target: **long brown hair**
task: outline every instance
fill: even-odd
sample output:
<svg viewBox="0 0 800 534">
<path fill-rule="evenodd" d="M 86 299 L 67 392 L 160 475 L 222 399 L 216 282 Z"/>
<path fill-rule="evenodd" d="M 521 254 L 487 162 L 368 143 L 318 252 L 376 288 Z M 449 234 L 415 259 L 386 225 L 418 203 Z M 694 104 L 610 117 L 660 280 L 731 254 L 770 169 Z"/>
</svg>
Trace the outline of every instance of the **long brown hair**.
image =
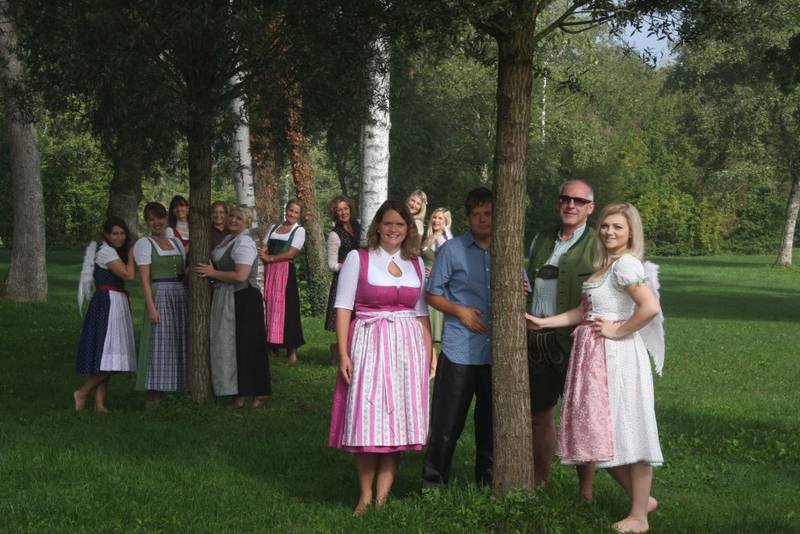
<svg viewBox="0 0 800 534">
<path fill-rule="evenodd" d="M 367 245 L 369 250 L 376 250 L 380 245 L 379 226 L 386 212 L 392 210 L 397 212 L 402 218 L 407 226 L 407 234 L 401 245 L 401 258 L 408 260 L 412 260 L 420 254 L 416 244 L 419 243 L 419 237 L 413 217 L 405 204 L 395 200 L 387 200 L 378 209 L 370 225 L 367 235 Z"/>
</svg>

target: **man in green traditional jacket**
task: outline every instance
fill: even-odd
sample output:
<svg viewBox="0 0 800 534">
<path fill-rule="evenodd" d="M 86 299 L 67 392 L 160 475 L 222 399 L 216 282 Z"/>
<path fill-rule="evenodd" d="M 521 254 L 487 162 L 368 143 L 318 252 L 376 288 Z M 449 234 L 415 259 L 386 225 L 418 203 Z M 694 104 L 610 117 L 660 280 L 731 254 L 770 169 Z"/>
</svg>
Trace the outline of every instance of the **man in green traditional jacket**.
<svg viewBox="0 0 800 534">
<path fill-rule="evenodd" d="M 581 301 L 581 284 L 593 273 L 596 241 L 596 231 L 587 225 L 588 216 L 594 211 L 593 190 L 589 184 L 581 180 L 569 180 L 562 185 L 558 201 L 561 224 L 548 232 L 542 232 L 534 237 L 529 254 L 529 277 L 533 282 L 533 296 L 529 313 L 539 317 L 553 316 L 578 306 Z M 548 331 L 528 331 L 528 350 L 532 416 L 535 484 L 544 487 L 549 479 L 551 461 L 556 447 L 556 432 L 554 420 L 554 409 L 563 393 L 572 342 L 572 327 Z M 581 497 L 589 502 L 592 498 L 593 464 L 577 465 Z"/>
</svg>

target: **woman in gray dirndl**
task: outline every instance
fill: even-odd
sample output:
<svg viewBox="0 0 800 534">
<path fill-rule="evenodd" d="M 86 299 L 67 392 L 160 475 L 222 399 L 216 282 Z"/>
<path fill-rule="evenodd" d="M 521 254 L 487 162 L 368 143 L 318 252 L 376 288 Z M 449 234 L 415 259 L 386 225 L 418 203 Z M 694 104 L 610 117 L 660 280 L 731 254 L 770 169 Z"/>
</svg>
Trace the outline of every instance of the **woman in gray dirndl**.
<svg viewBox="0 0 800 534">
<path fill-rule="evenodd" d="M 253 219 L 249 208 L 237 207 L 230 210 L 228 226 L 230 233 L 212 252 L 212 264 L 198 264 L 194 269 L 201 277 L 212 278 L 215 282 L 210 321 L 210 358 L 212 385 L 216 396 L 233 396 L 232 406 L 243 407 L 245 397 L 254 397 L 253 407 L 264 405 L 271 392 L 270 375 L 267 351 L 262 297 L 256 281 L 258 254 L 257 246 L 247 232 Z"/>
</svg>

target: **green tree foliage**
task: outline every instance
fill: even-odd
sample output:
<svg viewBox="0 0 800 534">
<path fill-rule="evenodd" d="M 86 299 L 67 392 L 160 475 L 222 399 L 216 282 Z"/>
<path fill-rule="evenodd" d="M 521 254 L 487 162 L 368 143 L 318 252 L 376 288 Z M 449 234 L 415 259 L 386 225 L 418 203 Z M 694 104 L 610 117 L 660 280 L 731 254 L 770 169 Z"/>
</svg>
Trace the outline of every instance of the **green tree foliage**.
<svg viewBox="0 0 800 534">
<path fill-rule="evenodd" d="M 71 247 L 78 246 L 98 237 L 98 231 L 105 217 L 105 210 L 108 200 L 108 184 L 112 172 L 108 161 L 102 152 L 96 139 L 82 127 L 82 123 L 75 114 L 67 113 L 55 116 L 45 114 L 38 120 L 45 208 L 45 225 L 48 247 Z M 0 197 L 0 238 L 4 245 L 10 245 L 12 232 L 13 210 L 12 200 L 8 194 Z M 0 189 L 10 191 L 10 177 L 8 171 L 8 152 L 5 128 L 0 135 L 0 158 Z"/>
<path fill-rule="evenodd" d="M 778 249 L 790 184 L 800 177 L 800 80 L 796 63 L 800 55 L 800 11 L 796 2 L 789 0 L 770 1 L 750 0 L 741 2 L 707 2 L 701 9 L 687 13 L 684 30 L 686 44 L 672 82 L 690 97 L 685 116 L 686 133 L 701 150 L 698 162 L 703 171 L 701 187 L 711 202 L 724 212 L 731 224 L 725 237 L 725 248 L 746 251 L 774 251 Z"/>
</svg>

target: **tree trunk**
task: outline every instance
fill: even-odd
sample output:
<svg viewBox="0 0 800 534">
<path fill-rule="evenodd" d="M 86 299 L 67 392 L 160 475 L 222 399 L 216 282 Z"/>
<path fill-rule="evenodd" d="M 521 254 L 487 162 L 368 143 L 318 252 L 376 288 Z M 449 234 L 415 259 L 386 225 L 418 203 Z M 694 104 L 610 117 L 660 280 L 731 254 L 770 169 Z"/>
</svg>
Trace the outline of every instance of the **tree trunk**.
<svg viewBox="0 0 800 534">
<path fill-rule="evenodd" d="M 110 185 L 107 212 L 108 216 L 114 215 L 123 219 L 128 226 L 132 234 L 136 235 L 138 231 L 138 212 L 142 194 L 143 158 L 143 147 L 135 142 L 130 142 L 122 147 L 113 158 L 114 166 L 114 174 Z"/>
<path fill-rule="evenodd" d="M 492 246 L 492 355 L 494 451 L 493 491 L 501 496 L 513 488 L 533 488 L 533 457 L 526 340 L 524 319 L 525 297 L 522 287 L 524 212 L 526 185 L 526 164 L 532 88 L 532 39 L 534 27 L 533 6 L 529 6 L 516 17 L 526 19 L 515 24 L 516 31 L 497 38 L 499 59 L 498 68 L 497 113 L 495 159 L 495 195 Z"/>
<path fill-rule="evenodd" d="M 24 67 L 16 54 L 17 44 L 16 30 L 8 12 L 8 3 L 3 0 L 0 4 L 0 54 L 5 65 L 3 76 L 5 111 L 9 140 L 14 213 L 11 259 L 4 296 L 16 301 L 47 301 L 48 287 L 46 264 L 45 215 L 37 134 L 30 113 L 23 109 L 17 95 L 22 89 Z"/>
<path fill-rule="evenodd" d="M 389 141 L 391 127 L 389 99 L 390 91 L 389 59 L 389 44 L 386 38 L 381 37 L 373 44 L 374 56 L 371 66 L 371 82 L 373 86 L 373 99 L 369 106 L 367 119 L 362 127 L 361 144 L 362 153 L 361 170 L 361 184 L 359 212 L 362 224 L 361 242 L 366 241 L 366 234 L 373 218 L 379 207 L 388 198 L 388 183 L 390 154 Z"/>
<path fill-rule="evenodd" d="M 187 360 L 189 389 L 196 401 L 211 397 L 209 359 L 209 321 L 211 296 L 209 283 L 195 274 L 193 269 L 188 268 L 189 291 L 188 346 Z M 189 206 L 206 207 L 211 203 L 212 127 L 196 121 L 189 129 L 187 137 L 188 145 L 188 162 L 190 189 Z M 189 220 L 191 240 L 188 265 L 193 266 L 200 262 L 208 263 L 210 255 L 210 220 L 208 209 L 190 209 Z"/>
<path fill-rule="evenodd" d="M 254 192 L 259 231 L 263 239 L 264 233 L 271 223 L 279 221 L 281 216 L 281 209 L 279 197 L 280 180 L 278 175 L 276 146 L 273 134 L 271 121 L 269 117 L 257 117 L 251 111 L 251 122 L 250 137 L 252 153 Z"/>
<path fill-rule="evenodd" d="M 242 98 L 237 98 L 232 101 L 232 109 L 237 121 L 233 140 L 234 156 L 237 163 L 237 174 L 235 182 L 235 190 L 238 204 L 253 208 L 256 204 L 253 180 L 249 125 Z"/>
<path fill-rule="evenodd" d="M 785 215 L 785 222 L 780 252 L 775 265 L 787 267 L 792 265 L 793 255 L 794 240 L 798 215 L 800 208 L 800 170 L 793 168 L 793 178 Z"/>
<path fill-rule="evenodd" d="M 327 299 L 330 280 L 326 262 L 326 244 L 322 229 L 320 212 L 316 197 L 315 184 L 309 151 L 309 144 L 303 130 L 302 103 L 296 81 L 290 89 L 289 107 L 286 119 L 286 132 L 290 155 L 292 174 L 298 197 L 305 204 L 304 217 L 304 225 L 306 232 L 306 243 L 305 247 L 308 272 L 308 282 L 306 296 L 310 301 L 312 315 L 321 315 L 327 310 Z"/>
</svg>

